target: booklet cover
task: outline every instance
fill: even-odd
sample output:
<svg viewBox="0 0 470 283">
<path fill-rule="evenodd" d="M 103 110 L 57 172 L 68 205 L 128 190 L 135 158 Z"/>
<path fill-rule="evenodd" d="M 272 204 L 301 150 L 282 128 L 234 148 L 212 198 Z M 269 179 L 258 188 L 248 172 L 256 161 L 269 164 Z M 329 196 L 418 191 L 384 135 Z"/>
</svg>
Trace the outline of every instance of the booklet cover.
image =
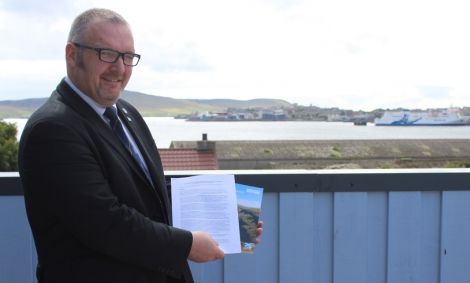
<svg viewBox="0 0 470 283">
<path fill-rule="evenodd" d="M 240 232 L 241 249 L 243 253 L 253 253 L 255 248 L 257 223 L 258 223 L 261 211 L 261 207 L 263 191 L 263 188 L 245 185 L 236 183 L 236 190 Z"/>
</svg>

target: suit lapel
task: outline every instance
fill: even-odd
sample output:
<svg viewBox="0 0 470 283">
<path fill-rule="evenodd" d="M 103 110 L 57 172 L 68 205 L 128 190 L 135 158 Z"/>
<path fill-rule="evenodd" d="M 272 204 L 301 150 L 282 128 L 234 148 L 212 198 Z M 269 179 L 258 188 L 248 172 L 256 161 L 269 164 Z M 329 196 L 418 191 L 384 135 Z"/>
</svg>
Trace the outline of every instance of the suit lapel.
<svg viewBox="0 0 470 283">
<path fill-rule="evenodd" d="M 155 185 L 155 189 L 151 184 L 140 167 L 134 159 L 124 147 L 107 124 L 103 120 L 91 107 L 77 95 L 63 79 L 57 88 L 57 92 L 59 99 L 80 114 L 98 133 L 121 157 L 142 180 L 148 184 L 148 189 L 151 189 L 155 195 L 162 203 L 163 209 L 165 209 L 165 216 L 168 223 L 170 218 L 168 215 L 171 211 L 168 194 L 166 190 L 166 185 L 163 174 L 157 173 L 163 170 L 159 167 L 152 161 L 158 157 L 153 157 L 149 154 L 148 150 L 140 137 L 140 132 L 134 121 L 136 121 L 129 112 L 121 107 L 119 101 L 117 102 L 118 112 L 121 119 L 131 133 L 145 160 Z"/>
<path fill-rule="evenodd" d="M 136 132 L 134 124 L 132 118 L 127 114 L 127 110 L 126 109 L 119 106 L 119 104 L 116 104 L 118 110 L 118 114 L 121 120 L 131 135 L 139 149 L 141 154 L 142 155 L 152 177 L 153 177 L 151 167 L 150 169 L 149 162 L 148 154 L 146 151 L 140 138 L 140 135 L 136 134 Z M 145 175 L 139 165 L 138 171 L 139 170 L 140 175 L 153 187 L 153 186 L 149 181 Z M 137 165 L 136 161 L 135 163 L 134 161 L 135 165 Z M 155 183 L 154 179 L 152 182 Z"/>
<path fill-rule="evenodd" d="M 123 105 L 118 101 L 116 105 L 121 119 L 126 126 L 129 131 L 132 135 L 145 161 L 151 175 L 153 183 L 155 187 L 157 193 L 166 207 L 167 211 L 170 211 L 170 206 L 168 202 L 169 198 L 166 188 L 166 183 L 163 175 L 157 173 L 163 171 L 154 161 L 159 156 L 151 156 L 148 148 L 145 144 L 143 140 L 141 139 L 142 135 L 137 124 L 137 118 L 133 117 L 132 112 L 127 110 Z"/>
<path fill-rule="evenodd" d="M 68 84 L 64 80 L 57 86 L 57 91 L 60 95 L 60 99 L 66 104 L 72 108 L 86 120 L 90 122 L 91 126 L 96 129 L 99 134 L 125 161 L 145 182 L 149 183 L 142 170 L 126 149 L 124 148 L 119 140 L 110 128 L 96 112 L 72 90 Z"/>
</svg>

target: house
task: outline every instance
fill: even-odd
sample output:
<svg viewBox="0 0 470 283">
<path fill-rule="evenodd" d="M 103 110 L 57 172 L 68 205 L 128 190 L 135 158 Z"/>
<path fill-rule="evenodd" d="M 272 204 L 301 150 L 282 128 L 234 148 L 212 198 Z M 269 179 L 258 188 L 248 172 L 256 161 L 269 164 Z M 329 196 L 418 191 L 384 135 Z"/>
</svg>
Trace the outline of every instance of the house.
<svg viewBox="0 0 470 283">
<path fill-rule="evenodd" d="M 196 146 L 192 148 L 177 148 L 159 149 L 159 153 L 162 161 L 164 171 L 171 170 L 218 170 L 218 163 L 215 148 L 215 142 L 209 141 L 207 139 L 207 135 L 203 133 L 203 140 L 196 142 Z"/>
</svg>

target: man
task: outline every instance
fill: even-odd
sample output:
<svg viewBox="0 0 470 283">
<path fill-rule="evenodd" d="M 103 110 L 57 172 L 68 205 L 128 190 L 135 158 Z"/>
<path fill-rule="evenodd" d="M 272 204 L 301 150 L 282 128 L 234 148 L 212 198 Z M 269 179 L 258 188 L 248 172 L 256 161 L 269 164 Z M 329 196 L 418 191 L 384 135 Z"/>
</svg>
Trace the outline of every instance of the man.
<svg viewBox="0 0 470 283">
<path fill-rule="evenodd" d="M 119 98 L 140 58 L 135 52 L 132 33 L 128 24 L 118 13 L 104 9 L 91 9 L 78 16 L 73 23 L 65 50 L 67 70 L 67 77 L 61 81 L 46 103 L 32 115 L 24 129 L 20 144 L 19 163 L 28 217 L 32 230 L 38 254 L 37 276 L 40 283 L 90 282 L 193 282 L 187 259 L 200 263 L 223 258 L 224 254 L 208 233 L 188 231 L 171 227 L 171 211 L 161 163 L 155 143 L 143 119 L 134 107 Z"/>
</svg>

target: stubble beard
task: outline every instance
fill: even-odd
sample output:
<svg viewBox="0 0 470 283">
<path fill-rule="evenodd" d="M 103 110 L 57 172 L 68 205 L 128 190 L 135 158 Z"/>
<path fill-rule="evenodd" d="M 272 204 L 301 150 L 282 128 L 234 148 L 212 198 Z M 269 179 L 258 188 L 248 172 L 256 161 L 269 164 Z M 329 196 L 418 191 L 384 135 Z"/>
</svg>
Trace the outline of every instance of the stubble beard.
<svg viewBox="0 0 470 283">
<path fill-rule="evenodd" d="M 123 93 L 123 89 L 120 90 L 117 96 L 107 93 L 103 92 L 99 86 L 96 91 L 97 91 L 96 95 L 101 99 L 102 99 L 108 102 L 106 106 L 114 105 L 119 98 L 122 94 Z M 84 63 L 83 54 L 82 52 L 78 52 L 77 54 L 76 63 L 77 67 L 82 70 L 82 72 L 86 73 L 88 72 L 86 64 Z"/>
</svg>

